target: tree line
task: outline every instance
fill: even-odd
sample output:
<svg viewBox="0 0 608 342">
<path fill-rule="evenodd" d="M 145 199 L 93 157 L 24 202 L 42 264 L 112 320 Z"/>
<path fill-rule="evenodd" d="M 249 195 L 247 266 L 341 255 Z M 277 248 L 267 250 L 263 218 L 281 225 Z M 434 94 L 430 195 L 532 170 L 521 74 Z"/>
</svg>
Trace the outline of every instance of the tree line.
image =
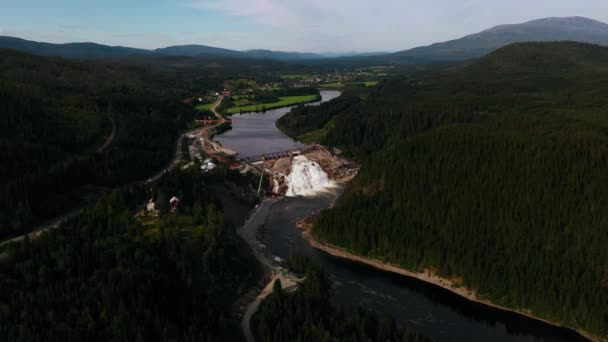
<svg viewBox="0 0 608 342">
<path fill-rule="evenodd" d="M 180 101 L 180 97 L 192 91 L 193 84 L 178 88 L 167 88 L 175 76 L 166 71 L 157 71 L 117 62 L 89 61 L 68 61 L 58 58 L 39 57 L 3 49 L 0 53 L 0 65 L 4 71 L 0 77 L 0 109 L 4 114 L 0 119 L 0 162 L 3 166 L 0 172 L 0 238 L 25 232 L 38 222 L 61 214 L 71 208 L 78 207 L 101 189 L 122 184 L 154 174 L 165 165 L 173 155 L 178 134 L 194 117 L 194 109 Z M 97 151 L 115 129 L 115 140 L 103 151 Z M 207 88 L 211 82 L 196 78 L 198 87 Z"/>
<path fill-rule="evenodd" d="M 604 337 L 608 335 L 608 248 L 607 231 L 608 177 L 605 171 L 608 166 L 608 101 L 601 94 L 606 91 L 608 48 L 576 43 L 528 43 L 506 47 L 474 63 L 445 71 L 419 74 L 393 79 L 360 105 L 349 107 L 335 116 L 335 126 L 326 134 L 325 143 L 344 148 L 363 163 L 360 172 L 334 208 L 321 212 L 315 224 L 314 233 L 323 240 L 349 249 L 357 253 L 400 265 L 409 270 L 434 272 L 470 288 L 498 304 L 530 312 L 537 316 Z"/>
<path fill-rule="evenodd" d="M 152 227 L 134 217 L 133 210 L 149 197 L 150 189 L 136 186 L 120 188 L 104 196 L 94 205 L 64 223 L 61 227 L 34 240 L 28 239 L 10 248 L 8 260 L 0 261 L 0 339 L 8 341 L 59 340 L 116 341 L 211 341 L 224 340 L 237 341 L 242 339 L 237 323 L 232 314 L 235 300 L 258 280 L 261 270 L 245 244 L 235 233 L 235 229 L 224 222 L 221 204 L 200 172 L 178 172 L 166 177 L 151 190 L 158 194 L 180 194 L 182 201 L 177 216 L 163 215 Z"/>
<path fill-rule="evenodd" d="M 358 307 L 335 307 L 330 303 L 331 293 L 331 288 L 328 280 L 322 271 L 311 266 L 310 262 L 299 257 L 296 262 L 294 270 L 299 271 L 305 279 L 294 293 L 286 293 L 281 289 L 280 280 L 275 281 L 273 291 L 261 304 L 258 311 L 252 319 L 252 327 L 258 340 L 270 342 L 289 341 L 400 341 L 416 342 L 429 341 L 428 338 L 418 333 L 398 326 L 390 316 L 380 320 L 370 312 Z"/>
</svg>

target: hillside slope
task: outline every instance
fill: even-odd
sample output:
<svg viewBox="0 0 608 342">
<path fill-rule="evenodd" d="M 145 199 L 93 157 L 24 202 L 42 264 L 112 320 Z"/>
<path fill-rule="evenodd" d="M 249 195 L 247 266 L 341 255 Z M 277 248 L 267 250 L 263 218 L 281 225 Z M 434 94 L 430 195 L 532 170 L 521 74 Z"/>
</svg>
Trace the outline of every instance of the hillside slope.
<svg viewBox="0 0 608 342">
<path fill-rule="evenodd" d="M 240 57 L 242 52 L 226 49 L 201 45 L 180 45 L 178 46 L 171 46 L 157 49 L 153 50 L 154 55 L 155 54 L 171 56 L 193 56 L 210 55 L 221 56 Z"/>
<path fill-rule="evenodd" d="M 120 57 L 136 55 L 142 55 L 151 54 L 148 50 L 125 47 L 117 46 L 110 46 L 88 42 L 84 43 L 76 43 L 56 44 L 31 41 L 19 38 L 4 36 L 0 36 L 0 48 L 11 49 L 38 55 L 47 56 L 59 56 L 67 58 L 101 58 Z"/>
<path fill-rule="evenodd" d="M 581 17 L 567 17 L 563 18 L 547 18 L 535 20 L 520 24 L 502 25 L 458 39 L 394 53 L 391 57 L 396 58 L 413 58 L 419 60 L 461 60 L 479 57 L 506 45 L 519 42 L 546 41 L 572 41 L 592 43 L 602 45 L 608 45 L 608 24 L 598 21 Z"/>
<path fill-rule="evenodd" d="M 224 221 L 227 214 L 218 209 L 220 198 L 213 188 L 226 179 L 206 177 L 192 169 L 187 172 L 177 171 L 167 174 L 155 184 L 153 197 L 164 198 L 169 194 L 179 194 L 182 201 L 177 215 L 166 215 L 167 207 L 159 205 L 160 217 L 133 215 L 139 205 L 151 197 L 149 186 L 131 186 L 114 190 L 55 230 L 40 237 L 3 249 L 3 259 L 0 264 L 0 341 L 45 341 L 244 341 L 233 313 L 235 302 L 262 276 L 261 268 L 233 227 Z"/>
<path fill-rule="evenodd" d="M 195 44 L 171 46 L 152 50 L 106 45 L 88 42 L 84 43 L 72 43 L 58 44 L 32 41 L 14 37 L 0 36 L 0 48 L 11 49 L 43 56 L 54 56 L 75 59 L 91 59 L 120 58 L 138 56 L 171 56 L 204 57 L 227 57 L 276 60 L 284 61 L 301 60 L 311 60 L 324 58 L 323 54 L 276 51 L 259 49 L 240 51 Z"/>
<path fill-rule="evenodd" d="M 335 116 L 333 128 L 327 133 L 326 142 L 346 149 L 363 161 L 360 173 L 334 208 L 320 213 L 313 231 L 319 238 L 362 255 L 380 259 L 416 271 L 428 270 L 455 281 L 498 304 L 519 310 L 603 337 L 608 336 L 608 243 L 608 149 L 608 100 L 604 95 L 608 90 L 608 48 L 578 43 L 524 43 L 505 47 L 470 65 L 443 72 L 390 81 L 375 95 Z"/>
<path fill-rule="evenodd" d="M 41 57 L 8 50 L 0 50 L 0 110 L 3 114 L 0 118 L 0 179 L 0 237 L 23 232 L 35 223 L 62 213 L 67 209 L 82 205 L 84 196 L 92 187 L 116 185 L 156 173 L 171 158 L 175 150 L 174 143 L 180 128 L 193 119 L 193 109 L 179 101 L 179 87 L 169 91 L 165 86 L 176 79 L 173 74 L 152 72 L 143 68 L 97 62 L 76 62 L 55 58 Z M 101 154 L 99 149 L 114 130 L 116 136 Z M 198 85 L 204 85 L 202 78 Z"/>
</svg>

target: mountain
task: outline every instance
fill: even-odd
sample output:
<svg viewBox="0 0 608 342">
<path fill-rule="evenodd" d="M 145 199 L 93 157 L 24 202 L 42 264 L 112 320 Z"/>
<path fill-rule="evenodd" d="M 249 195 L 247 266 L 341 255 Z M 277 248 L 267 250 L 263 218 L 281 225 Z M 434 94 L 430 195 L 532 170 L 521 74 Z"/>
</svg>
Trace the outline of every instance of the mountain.
<svg viewBox="0 0 608 342">
<path fill-rule="evenodd" d="M 580 17 L 564 17 L 562 18 L 544 18 L 523 23 L 496 26 L 487 30 L 458 39 L 388 54 L 378 53 L 311 53 L 276 51 L 260 49 L 241 51 L 201 45 L 180 45 L 150 50 L 116 46 L 110 46 L 93 43 L 77 43 L 55 44 L 31 41 L 12 37 L 0 36 L 0 48 L 9 48 L 40 55 L 57 56 L 68 58 L 97 58 L 120 57 L 139 55 L 181 56 L 196 57 L 212 56 L 295 61 L 334 59 L 359 63 L 414 63 L 454 61 L 480 57 L 511 43 L 535 41 L 576 41 L 608 46 L 608 24 L 596 20 Z"/>
<path fill-rule="evenodd" d="M 276 51 L 258 49 L 243 51 L 244 56 L 250 58 L 276 59 L 281 60 L 297 60 L 312 59 L 316 59 L 325 58 L 322 55 L 313 53 L 290 52 Z"/>
<path fill-rule="evenodd" d="M 239 51 L 221 48 L 213 47 L 202 45 L 181 45 L 177 46 L 171 46 L 154 50 L 153 51 L 154 54 L 166 55 L 171 56 L 188 56 L 192 57 L 206 55 L 224 56 L 237 57 L 242 57 L 242 53 Z"/>
<path fill-rule="evenodd" d="M 311 53 L 291 52 L 275 51 L 260 49 L 241 51 L 219 48 L 201 45 L 183 45 L 179 46 L 172 46 L 154 50 L 153 53 L 158 54 L 176 56 L 188 56 L 192 57 L 201 56 L 211 56 L 209 55 L 219 56 L 262 59 L 289 60 L 319 59 L 325 57 L 319 54 Z"/>
<path fill-rule="evenodd" d="M 57 44 L 31 41 L 13 37 L 4 36 L 0 36 L 0 48 L 13 49 L 38 55 L 49 56 L 59 56 L 67 58 L 96 58 L 119 57 L 133 55 L 140 55 L 151 54 L 148 50 L 118 46 L 110 46 L 87 42 L 79 43 L 73 43 Z"/>
<path fill-rule="evenodd" d="M 111 46 L 93 43 L 73 43 L 57 44 L 32 41 L 14 37 L 4 36 L 0 36 L 0 48 L 13 49 L 38 55 L 49 56 L 56 56 L 73 59 L 80 58 L 90 58 L 94 59 L 101 58 L 134 56 L 149 55 L 172 56 L 200 57 L 207 56 L 215 57 L 219 56 L 224 57 L 229 57 L 282 60 L 282 61 L 297 60 L 320 59 L 325 57 L 324 55 L 312 53 L 290 52 L 276 51 L 257 49 L 253 50 L 241 51 L 233 50 L 202 45 L 186 45 L 172 46 L 151 50 L 124 47 L 120 46 Z"/>
<path fill-rule="evenodd" d="M 580 17 L 564 17 L 562 18 L 547 18 L 535 20 L 520 24 L 500 25 L 481 32 L 458 39 L 403 51 L 392 54 L 391 57 L 400 59 L 407 58 L 418 60 L 444 61 L 455 60 L 461 60 L 480 57 L 499 48 L 513 43 L 535 41 L 574 41 L 591 43 L 601 45 L 608 45 L 608 24 L 596 20 Z"/>
</svg>

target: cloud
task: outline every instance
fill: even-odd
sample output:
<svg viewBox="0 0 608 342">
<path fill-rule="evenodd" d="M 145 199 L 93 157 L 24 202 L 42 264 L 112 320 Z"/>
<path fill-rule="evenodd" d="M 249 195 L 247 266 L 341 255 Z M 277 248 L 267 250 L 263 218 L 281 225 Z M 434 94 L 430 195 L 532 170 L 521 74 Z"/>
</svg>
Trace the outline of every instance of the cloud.
<svg viewBox="0 0 608 342">
<path fill-rule="evenodd" d="M 214 0 L 194 2 L 193 7 L 201 9 L 213 10 L 218 11 L 230 16 L 247 17 L 256 19 L 265 24 L 280 27 L 288 23 L 290 19 L 296 19 L 301 16 L 294 16 L 292 10 L 291 6 L 276 1 L 268 0 L 236 0 L 230 1 Z"/>
<path fill-rule="evenodd" d="M 265 43 L 277 47 L 294 47 L 300 50 L 382 50 L 406 48 L 459 37 L 471 33 L 500 24 L 521 22 L 542 17 L 578 15 L 594 17 L 601 20 L 606 18 L 597 18 L 597 13 L 608 13 L 608 2 L 601 0 L 587 0 L 576 3 L 570 0 L 536 0 L 532 2 L 528 0 L 465 0 L 461 1 L 445 0 L 308 0 L 197 0 L 190 5 L 194 8 L 248 20 L 270 31 L 269 40 Z M 265 40 L 261 37 L 256 37 L 258 43 Z"/>
<path fill-rule="evenodd" d="M 193 7 L 208 11 L 216 11 L 225 15 L 244 18 L 275 31 L 271 36 L 280 36 L 283 40 L 307 46 L 316 50 L 366 49 L 371 45 L 375 48 L 384 48 L 383 44 L 389 35 L 392 40 L 399 39 L 403 32 L 407 32 L 419 23 L 415 20 L 402 20 L 406 17 L 404 1 L 392 0 L 384 0 L 382 6 L 367 1 L 331 0 L 284 1 L 278 0 L 205 0 L 194 3 Z M 408 9 L 407 13 L 411 14 L 413 18 L 420 18 L 425 9 Z M 369 44 L 374 41 L 379 44 Z"/>
<path fill-rule="evenodd" d="M 58 26 L 59 29 L 65 31 L 78 31 L 82 30 L 87 29 L 87 27 L 83 25 L 73 24 L 62 24 Z"/>
</svg>

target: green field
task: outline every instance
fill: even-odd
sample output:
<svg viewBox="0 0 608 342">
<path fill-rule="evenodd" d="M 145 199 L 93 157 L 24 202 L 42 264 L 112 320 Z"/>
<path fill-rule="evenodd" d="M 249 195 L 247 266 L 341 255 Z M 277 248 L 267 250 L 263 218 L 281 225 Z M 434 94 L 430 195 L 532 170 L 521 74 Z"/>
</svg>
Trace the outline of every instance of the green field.
<svg viewBox="0 0 608 342">
<path fill-rule="evenodd" d="M 316 95 L 304 95 L 300 96 L 296 96 L 280 97 L 280 101 L 270 103 L 260 104 L 255 104 L 244 106 L 240 106 L 229 108 L 227 111 L 228 114 L 232 114 L 244 112 L 249 112 L 266 110 L 289 106 L 302 103 L 306 103 L 316 101 L 319 97 Z"/>
<path fill-rule="evenodd" d="M 367 87 L 376 86 L 378 83 L 378 81 L 362 81 L 358 82 L 352 82 L 348 84 L 358 84 L 365 85 Z"/>
<path fill-rule="evenodd" d="M 361 71 L 373 71 L 373 72 L 390 70 L 395 68 L 395 66 L 374 66 L 370 67 L 361 69 Z"/>
<path fill-rule="evenodd" d="M 303 79 L 309 77 L 308 75 L 298 74 L 290 74 L 286 75 L 281 75 L 280 77 L 284 79 L 288 79 L 292 80 Z"/>
<path fill-rule="evenodd" d="M 365 85 L 367 87 L 376 86 L 378 83 L 378 81 L 360 81 L 356 82 L 349 82 L 345 84 L 336 82 L 332 83 L 323 83 L 318 85 L 319 87 L 324 88 L 339 89 L 343 88 L 348 85 L 357 84 Z"/>
<path fill-rule="evenodd" d="M 210 110 L 214 103 L 208 103 L 206 104 L 202 104 L 195 106 L 195 110 L 196 109 L 200 111 Z"/>
<path fill-rule="evenodd" d="M 341 83 L 333 82 L 335 83 L 325 83 L 319 84 L 319 87 L 324 88 L 343 88 L 345 85 Z"/>
<path fill-rule="evenodd" d="M 317 143 L 322 142 L 325 137 L 329 131 L 335 127 L 335 121 L 333 117 L 323 128 L 306 133 L 302 135 L 298 136 L 298 138 L 302 143 L 307 144 Z"/>
</svg>

